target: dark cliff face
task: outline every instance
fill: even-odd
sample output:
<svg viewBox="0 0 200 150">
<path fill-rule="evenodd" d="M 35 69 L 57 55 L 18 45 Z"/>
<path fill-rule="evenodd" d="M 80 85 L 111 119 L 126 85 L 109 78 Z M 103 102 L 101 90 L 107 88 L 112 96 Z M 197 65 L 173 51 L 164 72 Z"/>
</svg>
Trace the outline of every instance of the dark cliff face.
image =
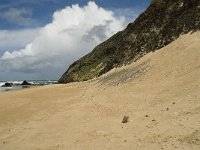
<svg viewBox="0 0 200 150">
<path fill-rule="evenodd" d="M 144 13 L 139 16 L 134 22 L 129 24 L 127 28 L 123 31 L 119 32 L 106 41 L 97 46 L 93 51 L 71 65 L 67 71 L 62 76 L 59 81 L 61 83 L 66 83 L 78 81 L 83 81 L 91 79 L 99 76 L 107 72 L 115 67 L 135 61 L 149 52 L 154 51 L 163 47 L 167 45 L 176 39 L 182 34 L 185 34 L 189 32 L 194 32 L 200 29 L 200 0 L 153 0 L 151 4 Z"/>
</svg>

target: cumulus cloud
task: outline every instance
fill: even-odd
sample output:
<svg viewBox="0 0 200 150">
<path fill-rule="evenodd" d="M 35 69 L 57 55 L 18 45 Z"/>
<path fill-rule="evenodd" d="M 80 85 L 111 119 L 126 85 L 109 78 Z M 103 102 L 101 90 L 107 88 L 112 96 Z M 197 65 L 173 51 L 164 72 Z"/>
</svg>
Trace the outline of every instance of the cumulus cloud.
<svg viewBox="0 0 200 150">
<path fill-rule="evenodd" d="M 7 30 L 0 30 L 0 54 L 5 51 L 8 50 L 14 50 L 22 48 L 29 43 L 31 43 L 35 38 L 38 34 L 40 30 L 40 28 L 36 28 L 34 29 L 30 29 L 14 30 L 13 31 Z"/>
<path fill-rule="evenodd" d="M 123 17 L 117 18 L 112 11 L 109 11 L 99 7 L 93 2 L 88 2 L 87 6 L 81 7 L 78 5 L 74 5 L 71 7 L 67 7 L 54 13 L 52 22 L 41 28 L 39 33 L 37 37 L 30 43 L 25 46 L 25 48 L 10 52 L 11 51 L 6 51 L 0 58 L 0 72 L 18 72 L 30 74 L 34 74 L 39 79 L 58 79 L 61 75 L 73 61 L 81 57 L 93 49 L 96 45 L 105 40 L 112 35 L 118 31 L 122 30 L 125 24 L 125 20 Z"/>
<path fill-rule="evenodd" d="M 9 8 L 8 10 L 0 14 L 0 18 L 5 20 L 11 23 L 14 23 L 18 25 L 25 26 L 29 26 L 37 23 L 36 22 L 35 20 L 31 18 L 32 12 L 30 9 L 20 8 Z"/>
</svg>

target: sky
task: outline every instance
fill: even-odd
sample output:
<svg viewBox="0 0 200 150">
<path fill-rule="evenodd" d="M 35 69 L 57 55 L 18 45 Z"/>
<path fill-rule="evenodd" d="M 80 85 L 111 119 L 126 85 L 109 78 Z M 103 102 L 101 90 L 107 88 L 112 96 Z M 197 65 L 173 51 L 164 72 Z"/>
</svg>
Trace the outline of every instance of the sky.
<svg viewBox="0 0 200 150">
<path fill-rule="evenodd" d="M 94 47 L 107 39 L 119 31 L 124 30 L 128 23 L 133 22 L 137 17 L 140 14 L 149 6 L 151 0 L 97 0 L 93 1 L 83 0 L 1 0 L 0 3 L 0 81 L 27 80 L 57 80 L 65 72 L 69 65 L 91 51 Z"/>
</svg>

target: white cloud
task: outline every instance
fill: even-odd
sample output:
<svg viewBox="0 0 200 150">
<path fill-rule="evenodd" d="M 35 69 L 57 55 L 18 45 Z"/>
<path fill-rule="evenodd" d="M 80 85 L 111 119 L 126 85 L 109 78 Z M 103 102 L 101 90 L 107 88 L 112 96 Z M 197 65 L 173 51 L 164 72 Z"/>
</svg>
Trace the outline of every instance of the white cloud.
<svg viewBox="0 0 200 150">
<path fill-rule="evenodd" d="M 29 26 L 37 23 L 36 22 L 35 20 L 31 18 L 32 12 L 30 9 L 20 8 L 9 8 L 8 10 L 0 14 L 0 18 L 1 18 L 11 23 L 14 23 L 18 25 L 25 26 Z"/>
<path fill-rule="evenodd" d="M 58 79 L 68 66 L 75 60 L 79 58 L 87 53 L 92 50 L 95 46 L 109 37 L 118 31 L 122 30 L 124 27 L 125 19 L 121 17 L 115 18 L 113 12 L 99 7 L 93 2 L 89 2 L 87 6 L 81 7 L 77 5 L 73 5 L 72 7 L 67 7 L 54 13 L 52 23 L 48 24 L 40 30 L 40 32 L 36 38 L 29 44 L 25 46 L 25 48 L 11 52 L 7 51 L 0 58 L 0 72 L 13 72 L 32 73 L 36 73 L 38 79 L 43 78 Z"/>
<path fill-rule="evenodd" d="M 143 10 L 142 9 L 138 9 L 137 11 L 137 9 L 127 8 L 115 8 L 111 9 L 114 13 L 115 16 L 119 16 L 123 15 L 126 19 L 127 24 L 134 21 L 138 16 L 142 11 L 143 13 Z"/>
<path fill-rule="evenodd" d="M 26 45 L 32 42 L 33 40 L 38 34 L 40 30 L 40 28 L 37 28 L 33 29 L 29 29 L 15 30 L 11 31 L 7 30 L 0 30 L 0 55 L 1 53 L 1 52 L 9 50 L 15 50 L 21 48 L 23 48 L 25 44 Z"/>
</svg>

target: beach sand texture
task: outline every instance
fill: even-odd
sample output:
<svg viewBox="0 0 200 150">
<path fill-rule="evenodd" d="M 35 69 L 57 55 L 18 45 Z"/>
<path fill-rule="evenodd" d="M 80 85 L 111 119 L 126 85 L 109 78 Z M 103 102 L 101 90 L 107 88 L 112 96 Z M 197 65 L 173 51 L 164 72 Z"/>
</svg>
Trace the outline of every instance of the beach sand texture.
<svg viewBox="0 0 200 150">
<path fill-rule="evenodd" d="M 97 79 L 82 83 L 73 83 L 65 85 L 51 85 L 15 91 L 4 92 L 0 92 L 0 150 L 127 150 L 170 150 L 174 149 L 179 150 L 200 150 L 200 32 L 195 33 L 184 35 L 174 42 L 158 51 L 149 54 L 132 64 L 115 69 Z M 128 123 L 122 123 L 123 116 L 128 116 Z"/>
</svg>

